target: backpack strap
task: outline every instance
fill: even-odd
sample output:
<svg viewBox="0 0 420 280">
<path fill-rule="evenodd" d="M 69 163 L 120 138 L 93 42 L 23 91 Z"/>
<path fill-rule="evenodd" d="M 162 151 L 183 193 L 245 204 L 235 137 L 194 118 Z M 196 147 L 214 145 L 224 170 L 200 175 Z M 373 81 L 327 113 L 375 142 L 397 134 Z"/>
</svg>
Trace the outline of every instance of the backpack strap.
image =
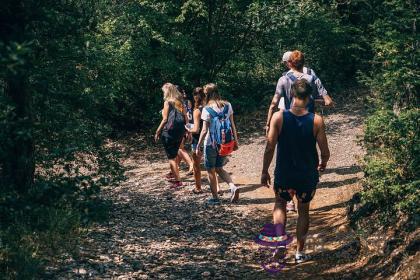
<svg viewBox="0 0 420 280">
<path fill-rule="evenodd" d="M 210 114 L 211 118 L 219 117 L 219 115 L 213 108 L 209 107 L 205 107 L 205 110 L 206 108 L 209 114 Z M 213 148 L 217 148 L 216 141 L 216 139 L 214 139 L 212 133 L 210 132 L 209 131 L 210 135 L 210 140 L 212 144 Z"/>
<path fill-rule="evenodd" d="M 222 112 L 221 113 L 217 113 L 215 110 L 210 107 L 206 107 L 206 108 L 208 112 L 211 116 L 212 118 L 219 117 L 226 117 L 228 113 L 229 107 L 230 106 L 225 105 Z"/>
<path fill-rule="evenodd" d="M 218 114 L 215 110 L 210 107 L 205 107 L 205 108 L 213 119 L 214 117 L 218 116 Z"/>
<path fill-rule="evenodd" d="M 225 103 L 223 110 L 223 114 L 225 118 L 227 117 L 229 110 L 229 106 L 226 104 Z"/>
<path fill-rule="evenodd" d="M 294 82 L 298 79 L 293 73 L 294 72 L 288 72 L 286 73 L 287 81 L 288 85 L 287 85 L 289 92 L 290 96 L 287 96 L 285 93 L 284 99 L 285 103 L 285 107 L 286 109 L 290 109 L 292 96 L 291 95 L 291 88 Z M 286 91 L 285 92 L 286 94 Z"/>
<path fill-rule="evenodd" d="M 297 80 L 297 78 L 292 72 L 288 72 L 286 75 L 293 83 Z"/>
</svg>

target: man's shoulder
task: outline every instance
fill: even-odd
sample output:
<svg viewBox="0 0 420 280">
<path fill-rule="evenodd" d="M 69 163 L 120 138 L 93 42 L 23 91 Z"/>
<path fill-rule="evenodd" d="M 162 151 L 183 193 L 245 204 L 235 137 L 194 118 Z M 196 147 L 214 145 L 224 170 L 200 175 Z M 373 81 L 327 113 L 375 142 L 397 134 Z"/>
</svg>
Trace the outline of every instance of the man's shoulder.
<svg viewBox="0 0 420 280">
<path fill-rule="evenodd" d="M 282 109 L 280 109 L 280 110 L 276 112 L 273 114 L 273 118 L 276 120 L 279 120 L 283 118 L 283 113 L 286 112 Z"/>
<path fill-rule="evenodd" d="M 311 113 L 314 114 L 314 122 L 315 126 L 319 126 L 318 127 L 322 126 L 324 122 L 322 116 L 315 113 Z"/>
<path fill-rule="evenodd" d="M 278 80 L 278 84 L 283 84 L 287 83 L 287 78 L 288 80 L 287 73 L 289 72 L 285 72 L 285 74 L 284 72 L 282 76 L 280 76 L 280 78 Z"/>
</svg>

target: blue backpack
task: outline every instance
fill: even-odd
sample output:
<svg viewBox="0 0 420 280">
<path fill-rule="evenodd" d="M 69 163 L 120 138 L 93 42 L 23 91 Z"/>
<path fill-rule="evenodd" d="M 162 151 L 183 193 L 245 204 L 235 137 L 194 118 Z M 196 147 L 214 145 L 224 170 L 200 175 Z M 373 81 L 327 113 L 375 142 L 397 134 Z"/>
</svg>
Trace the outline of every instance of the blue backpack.
<svg viewBox="0 0 420 280">
<path fill-rule="evenodd" d="M 314 82 L 315 80 L 315 78 L 314 78 L 310 84 L 312 89 L 312 93 L 310 97 L 310 100 L 307 106 L 308 111 L 314 114 L 315 108 L 314 98 L 319 95 L 315 84 Z M 295 76 L 292 72 L 288 72 L 285 76 L 287 76 L 290 81 L 292 86 L 299 78 Z M 293 96 L 291 96 L 291 99 L 285 98 L 285 105 L 286 109 L 290 109 L 291 103 Z M 308 75 L 315 77 L 315 76 L 311 75 L 312 70 L 308 69 Z"/>
<path fill-rule="evenodd" d="M 230 120 L 228 114 L 229 106 L 225 105 L 222 112 L 218 113 L 210 107 L 206 107 L 206 109 L 210 115 L 212 120 L 209 128 L 210 138 L 212 142 L 213 146 L 218 145 L 218 146 L 229 143 L 233 141 L 233 134 Z"/>
</svg>

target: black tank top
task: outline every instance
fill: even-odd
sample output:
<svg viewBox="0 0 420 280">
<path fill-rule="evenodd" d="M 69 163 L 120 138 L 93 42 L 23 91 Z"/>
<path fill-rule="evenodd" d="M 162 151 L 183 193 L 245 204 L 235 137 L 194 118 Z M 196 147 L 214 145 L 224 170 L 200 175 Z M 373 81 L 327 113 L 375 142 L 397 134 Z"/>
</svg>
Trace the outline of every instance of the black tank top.
<svg viewBox="0 0 420 280">
<path fill-rule="evenodd" d="M 319 161 L 318 154 L 316 147 L 316 140 L 313 133 L 314 119 L 315 114 L 311 113 L 301 116 L 297 116 L 288 110 L 283 112 L 283 123 L 281 132 L 278 138 L 276 167 L 275 170 L 275 185 L 281 187 L 285 187 L 303 191 L 313 189 L 319 181 L 319 174 L 317 169 Z"/>
</svg>

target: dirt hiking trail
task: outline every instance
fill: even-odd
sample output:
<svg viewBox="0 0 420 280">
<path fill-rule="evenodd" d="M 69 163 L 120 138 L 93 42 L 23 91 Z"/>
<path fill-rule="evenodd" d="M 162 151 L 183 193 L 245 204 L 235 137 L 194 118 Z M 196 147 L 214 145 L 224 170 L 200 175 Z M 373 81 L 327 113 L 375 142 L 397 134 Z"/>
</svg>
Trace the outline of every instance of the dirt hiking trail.
<svg viewBox="0 0 420 280">
<path fill-rule="evenodd" d="M 80 254 L 77 260 L 71 259 L 54 275 L 60 279 L 344 279 L 360 279 L 364 277 L 358 274 L 360 245 L 354 233 L 349 229 L 346 214 L 346 203 L 360 187 L 360 181 L 363 175 L 357 161 L 364 154 L 357 140 L 362 134 L 362 122 L 365 114 L 359 106 L 350 103 L 347 107 L 341 106 L 324 113 L 331 156 L 327 171 L 322 174 L 315 197 L 311 205 L 311 221 L 306 250 L 313 258 L 309 261 L 296 266 L 289 257 L 285 267 L 280 273 L 273 275 L 263 270 L 257 261 L 258 247 L 252 240 L 263 225 L 272 221 L 273 191 L 259 186 L 265 142 L 263 131 L 243 133 L 240 140 L 240 148 L 229 160 L 225 170 L 231 172 L 234 180 L 241 188 L 240 201 L 236 204 L 230 204 L 228 187 L 224 182 L 221 186 L 225 193 L 222 197 L 222 205 L 208 208 L 204 203 L 210 196 L 206 175 L 203 170 L 204 194 L 192 194 L 193 178 L 185 176 L 185 169 L 181 173 L 187 185 L 181 190 L 173 191 L 168 188 L 164 176 L 169 171 L 162 148 L 144 149 L 144 142 L 134 138 L 122 144 L 127 150 L 129 155 L 124 161 L 127 171 L 128 180 L 121 185 L 104 190 L 104 196 L 113 202 L 110 220 L 105 224 L 96 225 L 90 229 L 80 246 Z M 292 214 L 288 216 L 287 232 L 295 236 L 295 230 L 297 214 Z M 264 120 L 260 119 L 251 125 L 263 127 Z M 289 247 L 288 255 L 294 254 L 294 241 Z M 238 128 L 241 133 L 241 122 Z M 271 167 L 273 171 L 275 161 Z"/>
</svg>

